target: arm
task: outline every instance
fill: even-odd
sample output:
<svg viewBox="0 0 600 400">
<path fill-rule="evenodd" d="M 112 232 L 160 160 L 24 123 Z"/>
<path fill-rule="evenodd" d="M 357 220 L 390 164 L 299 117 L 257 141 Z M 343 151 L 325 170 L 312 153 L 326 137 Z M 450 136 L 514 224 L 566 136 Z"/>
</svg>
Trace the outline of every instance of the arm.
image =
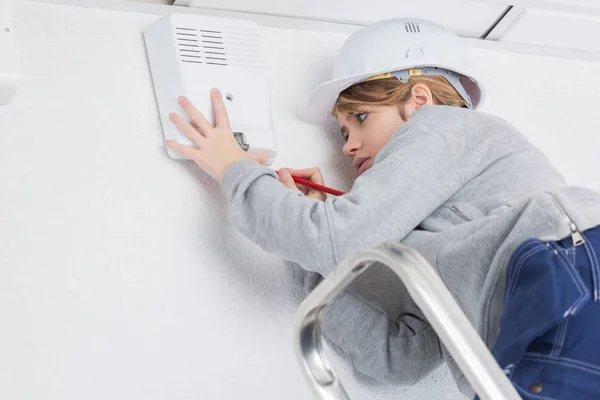
<svg viewBox="0 0 600 400">
<path fill-rule="evenodd" d="M 325 340 L 341 357 L 352 365 L 353 371 L 358 379 L 365 378 L 371 384 L 400 385 L 404 386 L 414 384 L 427 376 L 443 362 L 443 354 L 440 340 L 408 293 L 405 286 L 391 270 L 386 267 L 373 267 L 332 300 L 321 317 L 321 332 Z M 319 274 L 304 271 L 304 287 L 307 293 L 311 292 L 323 279 Z M 377 291 L 371 291 L 375 286 Z"/>
<path fill-rule="evenodd" d="M 322 320 L 322 331 L 325 338 L 338 351 L 350 359 L 355 371 L 381 384 L 398 385 L 411 385 L 419 381 L 439 366 L 443 359 L 443 355 L 440 340 L 431 326 L 420 316 L 413 314 L 404 314 L 392 321 L 385 311 L 379 309 L 375 304 L 371 304 L 359 295 L 346 291 L 338 296 L 325 310 Z"/>
<path fill-rule="evenodd" d="M 373 246 L 387 240 L 401 240 L 458 190 L 464 184 L 461 172 L 454 159 L 452 149 L 439 133 L 421 124 L 412 124 L 408 121 L 390 140 L 377 156 L 374 165 L 356 180 L 350 193 L 336 198 L 328 198 L 325 202 L 305 197 L 301 192 L 289 190 L 281 184 L 273 170 L 250 160 L 238 161 L 227 169 L 222 179 L 222 186 L 230 204 L 230 216 L 233 222 L 243 234 L 266 250 L 298 263 L 308 270 L 327 275 L 343 259 L 357 250 Z"/>
</svg>

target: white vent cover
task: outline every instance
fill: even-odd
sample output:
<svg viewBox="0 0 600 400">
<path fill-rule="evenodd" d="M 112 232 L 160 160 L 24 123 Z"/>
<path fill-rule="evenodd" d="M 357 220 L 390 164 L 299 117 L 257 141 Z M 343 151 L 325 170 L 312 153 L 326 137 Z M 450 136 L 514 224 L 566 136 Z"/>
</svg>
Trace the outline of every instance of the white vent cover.
<svg viewBox="0 0 600 400">
<path fill-rule="evenodd" d="M 174 14 L 161 19 L 143 32 L 164 134 L 165 138 L 189 145 L 190 141 L 172 125 L 168 117 L 171 112 L 186 115 L 177 103 L 177 96 L 186 95 L 212 124 L 214 117 L 209 92 L 214 86 L 222 92 L 236 139 L 245 150 L 264 152 L 272 162 L 277 152 L 274 133 L 271 124 L 268 90 L 268 67 L 265 61 L 264 51 L 256 23 L 250 21 L 192 15 Z M 168 150 L 169 155 L 173 158 L 184 158 Z"/>
<path fill-rule="evenodd" d="M 21 76 L 18 59 L 19 56 L 16 36 L 8 0 L 0 0 L 0 105 L 4 104 L 8 104 L 19 86 L 21 82 Z"/>
</svg>

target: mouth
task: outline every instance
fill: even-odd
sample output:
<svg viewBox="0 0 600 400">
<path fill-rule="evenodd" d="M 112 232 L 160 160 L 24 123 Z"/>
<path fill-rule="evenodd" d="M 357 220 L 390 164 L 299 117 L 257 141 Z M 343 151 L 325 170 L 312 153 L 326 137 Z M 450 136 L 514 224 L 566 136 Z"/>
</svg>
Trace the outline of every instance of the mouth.
<svg viewBox="0 0 600 400">
<path fill-rule="evenodd" d="M 359 177 L 368 167 L 368 162 L 371 158 L 364 158 L 360 157 L 355 159 L 353 163 L 358 172 Z"/>
</svg>

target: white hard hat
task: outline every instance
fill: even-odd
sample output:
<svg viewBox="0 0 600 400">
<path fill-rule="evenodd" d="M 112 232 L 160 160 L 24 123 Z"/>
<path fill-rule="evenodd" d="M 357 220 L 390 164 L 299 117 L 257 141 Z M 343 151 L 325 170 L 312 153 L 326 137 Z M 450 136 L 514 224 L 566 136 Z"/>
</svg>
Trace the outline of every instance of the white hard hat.
<svg viewBox="0 0 600 400">
<path fill-rule="evenodd" d="M 475 109 L 479 108 L 484 98 L 484 91 L 480 81 L 473 76 L 466 64 L 468 50 L 457 35 L 438 24 L 430 21 L 418 19 L 395 18 L 377 22 L 366 26 L 351 34 L 344 43 L 335 62 L 332 80 L 319 85 L 309 99 L 306 117 L 312 122 L 321 123 L 329 120 L 331 113 L 340 93 L 354 84 L 371 79 L 394 76 L 404 82 L 411 76 L 420 75 L 444 75 L 465 100 L 468 106 Z"/>
</svg>

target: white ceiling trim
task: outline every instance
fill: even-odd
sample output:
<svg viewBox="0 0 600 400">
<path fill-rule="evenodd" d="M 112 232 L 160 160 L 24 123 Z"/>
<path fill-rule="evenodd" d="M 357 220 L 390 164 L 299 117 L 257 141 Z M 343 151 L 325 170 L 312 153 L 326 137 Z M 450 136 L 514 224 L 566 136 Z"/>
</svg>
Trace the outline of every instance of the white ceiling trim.
<svg viewBox="0 0 600 400">
<path fill-rule="evenodd" d="M 589 7 L 571 4 L 561 4 L 553 2 L 536 0 L 531 2 L 530 6 L 527 8 L 538 10 L 548 11 L 560 13 L 573 14 L 583 14 L 592 17 L 596 16 L 600 16 L 600 5 L 597 7 Z"/>
<path fill-rule="evenodd" d="M 526 8 L 531 4 L 533 0 L 525 0 L 520 2 L 521 4 L 512 6 L 510 10 L 486 37 L 486 40 L 500 40 L 503 36 L 519 19 Z"/>
<path fill-rule="evenodd" d="M 509 6 L 519 6 L 524 5 L 532 1 L 533 0 L 481 0 L 474 0 L 472 1 L 477 1 L 483 3 L 499 4 Z M 192 0 L 187 0 L 190 1 Z"/>
<path fill-rule="evenodd" d="M 328 22 L 315 21 L 285 17 L 259 15 L 237 12 L 199 9 L 195 8 L 165 5 L 132 1 L 114 0 L 24 0 L 31 2 L 36 2 L 101 9 L 159 15 L 167 15 L 175 12 L 184 14 L 214 16 L 229 18 L 251 19 L 260 25 L 305 30 L 322 31 L 336 33 L 350 34 L 362 26 L 356 25 Z M 596 53 L 576 50 L 554 48 L 523 44 L 464 38 L 462 39 L 471 46 L 486 49 L 524 54 L 573 59 L 596 62 L 600 62 L 600 53 Z"/>
</svg>

